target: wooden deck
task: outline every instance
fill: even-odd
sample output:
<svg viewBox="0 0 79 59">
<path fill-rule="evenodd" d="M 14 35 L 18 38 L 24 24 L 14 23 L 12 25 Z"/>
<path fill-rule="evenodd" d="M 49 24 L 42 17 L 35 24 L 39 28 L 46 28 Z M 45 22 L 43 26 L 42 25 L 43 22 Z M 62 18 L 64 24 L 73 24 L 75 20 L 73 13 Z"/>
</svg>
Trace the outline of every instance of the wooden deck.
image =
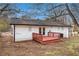
<svg viewBox="0 0 79 59">
<path fill-rule="evenodd" d="M 34 40 L 41 43 L 42 44 L 47 44 L 53 42 L 57 42 L 61 41 L 60 38 L 60 33 L 48 32 L 48 36 L 42 35 L 43 34 L 34 33 L 32 34 L 33 38 L 33 40 Z"/>
</svg>

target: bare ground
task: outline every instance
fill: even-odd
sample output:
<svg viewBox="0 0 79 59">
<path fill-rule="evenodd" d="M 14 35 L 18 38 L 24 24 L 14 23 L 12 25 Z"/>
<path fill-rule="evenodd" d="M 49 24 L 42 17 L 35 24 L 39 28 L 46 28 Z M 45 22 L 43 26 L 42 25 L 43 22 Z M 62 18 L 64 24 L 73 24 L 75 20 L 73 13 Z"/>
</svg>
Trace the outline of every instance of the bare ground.
<svg viewBox="0 0 79 59">
<path fill-rule="evenodd" d="M 61 56 L 69 55 L 67 56 L 72 55 L 79 55 L 79 37 L 72 37 L 69 39 L 63 39 L 63 42 L 59 42 L 47 44 L 48 45 L 43 45 L 35 41 L 31 41 L 23 42 L 14 43 L 13 39 L 11 38 L 13 37 L 3 37 L 1 38 L 0 39 L 0 55 L 3 56 L 59 56 L 63 55 Z"/>
</svg>

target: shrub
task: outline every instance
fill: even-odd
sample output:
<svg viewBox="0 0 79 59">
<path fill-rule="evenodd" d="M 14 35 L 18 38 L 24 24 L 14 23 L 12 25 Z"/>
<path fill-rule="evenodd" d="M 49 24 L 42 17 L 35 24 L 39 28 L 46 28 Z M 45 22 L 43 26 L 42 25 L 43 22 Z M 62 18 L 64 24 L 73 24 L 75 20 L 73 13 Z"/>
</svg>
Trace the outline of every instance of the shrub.
<svg viewBox="0 0 79 59">
<path fill-rule="evenodd" d="M 10 26 L 8 21 L 3 19 L 0 19 L 0 32 L 8 31 L 8 30 Z"/>
</svg>

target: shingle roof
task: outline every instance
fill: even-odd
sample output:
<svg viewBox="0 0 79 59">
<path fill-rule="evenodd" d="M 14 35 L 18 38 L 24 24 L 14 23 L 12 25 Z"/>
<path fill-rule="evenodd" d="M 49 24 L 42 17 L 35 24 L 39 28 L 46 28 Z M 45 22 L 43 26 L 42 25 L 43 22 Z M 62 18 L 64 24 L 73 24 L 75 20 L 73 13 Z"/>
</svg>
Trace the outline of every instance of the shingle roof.
<svg viewBox="0 0 79 59">
<path fill-rule="evenodd" d="M 12 19 L 11 24 L 16 25 L 25 25 L 38 26 L 61 26 L 65 27 L 69 27 L 72 26 L 61 22 L 56 21 L 56 22 L 49 21 L 39 20 L 13 20 Z"/>
</svg>

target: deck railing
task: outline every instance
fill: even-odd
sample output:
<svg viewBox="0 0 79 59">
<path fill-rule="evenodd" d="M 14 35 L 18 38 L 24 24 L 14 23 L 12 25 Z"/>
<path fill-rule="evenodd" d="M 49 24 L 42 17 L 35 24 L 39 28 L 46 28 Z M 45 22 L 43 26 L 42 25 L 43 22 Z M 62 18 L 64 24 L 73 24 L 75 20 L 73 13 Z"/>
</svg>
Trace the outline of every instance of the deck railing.
<svg viewBox="0 0 79 59">
<path fill-rule="evenodd" d="M 60 38 L 61 33 L 53 32 L 48 32 L 48 36 L 56 37 Z"/>
<path fill-rule="evenodd" d="M 60 38 L 60 33 L 50 32 L 48 32 L 48 36 L 42 35 L 43 34 L 34 33 L 32 34 L 33 40 L 37 41 L 41 43 L 41 42 L 52 41 L 57 40 L 55 39 L 59 40 Z"/>
</svg>

